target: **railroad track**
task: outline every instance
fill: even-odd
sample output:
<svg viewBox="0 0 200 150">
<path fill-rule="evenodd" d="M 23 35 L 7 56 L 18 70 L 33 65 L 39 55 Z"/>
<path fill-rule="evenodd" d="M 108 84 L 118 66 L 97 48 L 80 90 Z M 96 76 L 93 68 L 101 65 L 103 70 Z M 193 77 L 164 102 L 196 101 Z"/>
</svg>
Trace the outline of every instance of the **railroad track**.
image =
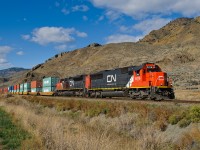
<svg viewBox="0 0 200 150">
<path fill-rule="evenodd" d="M 199 103 L 200 105 L 200 101 L 196 101 L 192 100 L 194 101 L 190 100 L 167 100 L 169 101 L 165 100 L 164 101 L 178 103 L 184 103 L 197 104 Z"/>
<path fill-rule="evenodd" d="M 133 100 L 131 101 L 136 101 L 140 102 L 138 101 L 148 102 L 146 101 L 151 102 L 157 102 L 161 103 L 165 102 L 170 103 L 185 103 L 194 104 L 198 104 L 199 103 L 200 105 L 200 101 L 186 100 L 180 100 L 174 99 L 176 100 L 163 100 L 159 101 L 147 100 Z"/>
<path fill-rule="evenodd" d="M 36 96 L 38 97 L 47 99 L 58 100 L 79 100 L 96 101 L 109 101 L 113 102 L 111 101 L 117 102 L 115 101 L 124 102 L 140 102 L 157 103 L 172 103 L 179 104 L 177 103 L 190 104 L 200 104 L 200 99 L 199 101 L 195 100 L 197 101 L 191 100 L 176 100 L 178 99 L 173 100 L 169 99 L 170 100 L 162 100 L 158 101 L 152 100 L 148 100 L 134 99 L 123 97 L 106 98 L 93 98 L 77 97 L 72 97 L 56 96 Z M 29 96 L 27 95 L 22 95 L 25 96 Z"/>
</svg>

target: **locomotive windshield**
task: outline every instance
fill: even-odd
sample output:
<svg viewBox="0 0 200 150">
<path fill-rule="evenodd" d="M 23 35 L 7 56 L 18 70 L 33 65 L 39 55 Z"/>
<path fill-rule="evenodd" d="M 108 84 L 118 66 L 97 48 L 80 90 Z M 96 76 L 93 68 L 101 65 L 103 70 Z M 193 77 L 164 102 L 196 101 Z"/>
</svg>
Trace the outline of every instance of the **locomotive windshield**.
<svg viewBox="0 0 200 150">
<path fill-rule="evenodd" d="M 154 68 L 154 66 L 147 66 L 147 72 L 161 72 L 160 66 L 159 68 L 156 64 Z"/>
</svg>

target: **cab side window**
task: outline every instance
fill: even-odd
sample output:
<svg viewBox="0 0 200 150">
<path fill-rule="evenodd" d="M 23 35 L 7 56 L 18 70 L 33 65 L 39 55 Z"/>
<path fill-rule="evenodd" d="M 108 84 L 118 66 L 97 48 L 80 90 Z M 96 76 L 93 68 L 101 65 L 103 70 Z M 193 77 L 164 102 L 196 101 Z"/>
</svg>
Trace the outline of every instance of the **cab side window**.
<svg viewBox="0 0 200 150">
<path fill-rule="evenodd" d="M 143 73 L 144 74 L 146 74 L 146 70 L 144 68 Z"/>
<path fill-rule="evenodd" d="M 136 76 L 140 76 L 140 70 L 137 70 L 136 72 Z"/>
</svg>

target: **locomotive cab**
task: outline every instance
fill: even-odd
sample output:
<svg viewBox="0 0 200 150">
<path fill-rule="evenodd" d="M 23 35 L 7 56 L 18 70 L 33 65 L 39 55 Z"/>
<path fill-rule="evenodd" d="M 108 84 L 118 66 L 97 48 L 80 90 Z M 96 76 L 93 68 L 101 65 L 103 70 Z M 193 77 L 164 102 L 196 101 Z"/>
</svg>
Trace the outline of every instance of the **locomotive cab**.
<svg viewBox="0 0 200 150">
<path fill-rule="evenodd" d="M 163 72 L 162 71 L 158 65 L 147 65 L 145 69 L 146 71 L 146 76 L 149 80 L 149 86 L 154 86 L 158 87 L 163 86 L 168 86 L 167 77 L 167 73 Z"/>
<path fill-rule="evenodd" d="M 162 71 L 159 66 L 152 63 L 147 63 L 143 65 L 144 66 L 138 69 L 133 71 L 134 81 L 132 83 L 132 87 L 153 87 L 151 86 L 161 87 L 172 86 L 168 84 L 168 82 L 167 73 L 163 72 Z"/>
<path fill-rule="evenodd" d="M 155 97 L 160 97 L 165 96 L 169 98 L 174 98 L 174 93 L 172 87 L 171 80 L 168 79 L 167 74 L 168 73 L 163 72 L 159 66 L 154 64 L 155 63 L 148 63 L 144 64 L 135 70 L 133 70 L 133 81 L 131 87 L 133 92 L 132 93 L 136 95 L 140 95 L 142 97 L 147 97 L 151 96 L 151 99 L 155 99 Z"/>
</svg>

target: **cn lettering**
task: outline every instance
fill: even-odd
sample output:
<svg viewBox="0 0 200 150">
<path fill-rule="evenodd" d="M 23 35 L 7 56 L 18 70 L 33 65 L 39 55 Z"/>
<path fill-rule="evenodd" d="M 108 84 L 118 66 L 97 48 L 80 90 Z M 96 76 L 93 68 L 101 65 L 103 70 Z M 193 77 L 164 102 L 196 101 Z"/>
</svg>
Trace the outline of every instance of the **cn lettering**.
<svg viewBox="0 0 200 150">
<path fill-rule="evenodd" d="M 108 83 L 115 82 L 116 82 L 116 74 L 114 75 L 107 75 L 107 81 Z"/>
</svg>

